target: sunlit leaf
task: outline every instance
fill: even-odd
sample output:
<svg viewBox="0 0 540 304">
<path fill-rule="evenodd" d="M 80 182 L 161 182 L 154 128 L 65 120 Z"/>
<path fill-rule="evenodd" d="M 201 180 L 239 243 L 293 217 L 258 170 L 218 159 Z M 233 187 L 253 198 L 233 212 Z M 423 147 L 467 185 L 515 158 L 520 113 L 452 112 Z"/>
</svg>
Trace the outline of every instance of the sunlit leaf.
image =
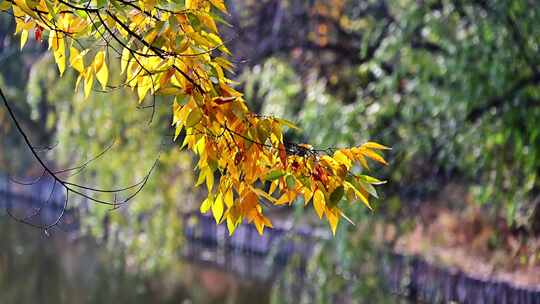
<svg viewBox="0 0 540 304">
<path fill-rule="evenodd" d="M 28 31 L 24 30 L 21 32 L 20 45 L 20 46 L 21 51 L 24 47 L 28 39 L 28 33 L 29 35 Z"/>
<path fill-rule="evenodd" d="M 327 217 L 333 234 L 334 236 L 336 233 L 337 228 L 339 221 L 339 216 L 340 218 L 339 212 L 337 208 L 333 208 L 331 209 L 327 209 L 326 212 Z"/>
<path fill-rule="evenodd" d="M 225 194 L 224 201 L 227 207 L 231 208 L 234 204 L 234 198 L 232 189 L 229 189 Z"/>
<path fill-rule="evenodd" d="M 200 212 L 203 213 L 207 213 L 210 209 L 212 206 L 213 201 L 209 198 L 206 198 L 203 202 L 200 207 Z"/>
<path fill-rule="evenodd" d="M 317 189 L 314 193 L 313 198 L 313 205 L 316 212 L 320 219 L 321 218 L 322 219 L 323 214 L 324 216 L 325 204 L 325 198 L 323 193 L 321 190 Z"/>
<path fill-rule="evenodd" d="M 364 144 L 361 146 L 369 149 L 384 150 L 391 150 L 391 148 L 374 142 L 368 142 Z"/>
<path fill-rule="evenodd" d="M 99 70 L 99 71 L 96 72 L 96 77 L 99 82 L 104 90 L 106 90 L 108 82 L 109 74 L 108 68 L 106 64 L 103 64 Z"/>
<path fill-rule="evenodd" d="M 211 210 L 212 208 L 212 213 L 217 224 L 218 223 L 222 220 L 221 219 L 224 211 L 224 206 L 221 194 L 218 194 L 215 200 L 212 205 Z"/>
</svg>

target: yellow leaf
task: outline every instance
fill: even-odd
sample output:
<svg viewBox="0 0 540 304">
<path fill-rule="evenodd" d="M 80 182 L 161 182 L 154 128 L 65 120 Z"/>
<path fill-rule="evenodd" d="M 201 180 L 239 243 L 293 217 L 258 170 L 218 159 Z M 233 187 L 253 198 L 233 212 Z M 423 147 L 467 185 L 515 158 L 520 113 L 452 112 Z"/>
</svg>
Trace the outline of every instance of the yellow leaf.
<svg viewBox="0 0 540 304">
<path fill-rule="evenodd" d="M 228 215 L 226 219 L 227 219 L 227 227 L 229 231 L 229 235 L 231 236 L 234 232 L 237 226 L 237 222 L 235 222 L 231 215 Z"/>
<path fill-rule="evenodd" d="M 188 135 L 186 136 L 185 137 L 180 149 L 182 149 L 187 145 L 189 144 L 190 138 L 193 137 Z"/>
<path fill-rule="evenodd" d="M 320 157 L 321 162 L 322 162 L 333 168 L 338 168 L 339 166 L 339 162 L 338 162 L 333 158 L 327 155 L 324 155 Z"/>
<path fill-rule="evenodd" d="M 200 138 L 196 143 L 194 147 L 193 145 L 193 150 L 196 154 L 200 155 L 201 159 L 203 159 L 203 153 L 205 153 L 205 137 L 200 137 Z"/>
<path fill-rule="evenodd" d="M 272 228 L 273 228 L 273 226 L 271 222 L 267 217 L 263 216 L 262 216 L 264 224 L 265 224 L 265 226 Z"/>
<path fill-rule="evenodd" d="M 255 216 L 253 220 L 257 230 L 260 235 L 263 235 L 265 226 L 272 227 L 270 220 L 260 213 Z"/>
<path fill-rule="evenodd" d="M 143 77 L 139 77 L 137 83 L 137 92 L 139 99 L 139 103 L 141 103 L 145 97 L 148 91 L 151 89 L 152 85 L 152 81 L 151 77 L 147 76 Z"/>
<path fill-rule="evenodd" d="M 254 221 L 254 223 L 259 234 L 259 235 L 263 235 L 264 231 L 264 223 L 260 220 L 257 218 Z"/>
<path fill-rule="evenodd" d="M 203 115 L 202 111 L 198 108 L 195 108 L 190 112 L 188 116 L 185 124 L 187 129 L 193 127 L 198 124 L 201 120 L 203 116 Z"/>
<path fill-rule="evenodd" d="M 99 71 L 104 63 L 105 56 L 105 52 L 103 51 L 101 51 L 97 53 L 94 58 L 93 64 L 95 71 Z"/>
<path fill-rule="evenodd" d="M 319 189 L 317 189 L 314 194 L 313 197 L 313 205 L 318 216 L 322 219 L 323 213 L 324 215 L 325 205 L 325 198 L 323 192 Z"/>
<path fill-rule="evenodd" d="M 391 150 L 391 148 L 374 142 L 368 142 L 364 144 L 363 143 L 362 147 L 369 148 L 369 149 L 384 150 Z"/>
<path fill-rule="evenodd" d="M 216 223 L 219 223 L 222 217 L 224 211 L 224 207 L 221 193 L 219 194 L 218 194 L 213 204 L 212 205 L 212 212 Z"/>
<path fill-rule="evenodd" d="M 304 187 L 302 190 L 302 193 L 304 197 L 304 204 L 307 205 L 312 198 L 313 196 L 313 192 L 309 189 Z"/>
<path fill-rule="evenodd" d="M 105 90 L 108 82 L 109 73 L 107 65 L 105 61 L 105 51 L 103 50 L 99 52 L 95 56 L 94 60 L 93 65 L 96 72 L 96 77 L 98 81 L 101 85 L 103 89 L 104 90 Z"/>
<path fill-rule="evenodd" d="M 355 189 L 355 193 L 358 198 L 371 210 L 373 210 L 366 196 L 359 191 L 354 188 Z"/>
<path fill-rule="evenodd" d="M 283 205 L 289 203 L 289 195 L 288 197 L 287 193 L 284 193 L 274 204 L 278 206 L 281 205 Z"/>
<path fill-rule="evenodd" d="M 66 60 L 65 49 L 64 39 L 61 35 L 57 35 L 54 39 L 53 54 L 59 70 L 61 76 L 62 76 L 65 70 L 65 64 Z"/>
<path fill-rule="evenodd" d="M 268 192 L 269 194 L 273 194 L 275 191 L 279 183 L 279 180 L 274 180 L 270 185 L 269 191 Z"/>
<path fill-rule="evenodd" d="M 200 16 L 199 18 L 203 24 L 204 23 L 213 33 L 218 33 L 218 29 L 215 23 L 214 19 L 208 16 Z"/>
<path fill-rule="evenodd" d="M 211 192 L 214 184 L 214 175 L 211 169 L 208 167 L 206 170 L 206 183 L 209 194 Z"/>
<path fill-rule="evenodd" d="M 92 69 L 88 69 L 86 72 L 85 79 L 84 88 L 84 92 L 85 98 L 88 98 L 89 95 L 93 86 L 94 74 L 92 73 Z"/>
<path fill-rule="evenodd" d="M 84 62 L 83 57 L 85 53 L 86 55 L 86 50 L 81 53 L 78 50 L 78 49 L 72 46 L 71 48 L 70 46 L 70 65 L 76 70 L 80 73 L 84 73 Z"/>
<path fill-rule="evenodd" d="M 201 169 L 199 175 L 199 176 L 195 185 L 195 187 L 197 187 L 201 185 L 205 180 L 207 171 L 203 169 Z"/>
<path fill-rule="evenodd" d="M 234 198 L 232 189 L 230 187 L 226 193 L 225 192 L 225 197 L 224 199 L 225 203 L 229 208 L 233 206 L 234 202 Z"/>
<path fill-rule="evenodd" d="M 79 87 L 79 85 L 81 81 L 84 77 L 84 74 L 80 74 L 77 78 L 75 86 L 75 91 L 77 91 Z"/>
<path fill-rule="evenodd" d="M 252 189 L 257 195 L 265 198 L 271 202 L 275 202 L 274 203 L 277 201 L 276 198 L 272 197 L 271 195 L 267 193 L 263 190 L 256 188 L 252 187 Z"/>
<path fill-rule="evenodd" d="M 234 73 L 234 66 L 231 62 L 226 59 L 222 57 L 218 57 L 213 60 L 217 63 L 217 64 L 228 71 L 232 73 Z"/>
<path fill-rule="evenodd" d="M 101 67 L 99 71 L 97 71 L 96 76 L 97 80 L 99 81 L 101 85 L 103 90 L 106 90 L 108 81 L 109 73 L 108 68 L 106 63 L 104 63 Z"/>
<path fill-rule="evenodd" d="M 219 10 L 225 14 L 228 14 L 227 9 L 224 3 L 224 0 L 210 0 L 210 1 L 212 4 L 214 6 L 219 9 Z"/>
<path fill-rule="evenodd" d="M 331 209 L 327 209 L 326 211 L 326 215 L 332 231 L 333 235 L 335 236 L 336 231 L 338 223 L 339 223 L 339 212 L 337 208 L 333 208 Z"/>
<path fill-rule="evenodd" d="M 129 62 L 131 53 L 129 52 L 131 52 L 129 48 L 129 47 L 123 49 L 120 63 L 121 67 L 121 74 L 124 73 Z"/>
<path fill-rule="evenodd" d="M 384 158 L 375 152 L 366 148 L 361 148 L 360 153 L 371 159 L 383 164 L 385 165 L 389 164 L 384 160 Z"/>
<path fill-rule="evenodd" d="M 151 32 L 144 37 L 144 41 L 145 41 L 150 44 L 152 44 L 154 42 L 156 35 L 157 37 L 158 31 L 156 30 L 152 30 Z"/>
<path fill-rule="evenodd" d="M 144 2 L 144 9 L 149 12 L 153 10 L 156 5 L 157 1 L 158 0 L 145 0 L 140 2 Z"/>
<path fill-rule="evenodd" d="M 203 213 L 203 214 L 208 212 L 212 206 L 213 201 L 212 201 L 210 197 L 207 197 L 202 203 L 200 207 L 200 212 Z"/>
<path fill-rule="evenodd" d="M 158 92 L 159 94 L 164 95 L 173 95 L 177 96 L 183 93 L 184 91 L 180 88 L 176 87 L 172 86 L 174 87 L 169 87 L 161 88 Z"/>
<path fill-rule="evenodd" d="M 346 154 L 341 151 L 336 151 L 334 154 L 333 158 L 339 163 L 344 165 L 348 168 L 346 169 L 350 169 L 352 165 L 352 161 L 348 158 Z"/>
<path fill-rule="evenodd" d="M 21 33 L 20 44 L 20 49 L 22 50 L 24 47 L 28 39 L 28 34 L 29 34 L 27 30 L 23 30 Z"/>
<path fill-rule="evenodd" d="M 359 161 L 362 166 L 363 167 L 367 170 L 370 170 L 369 166 L 367 162 L 367 161 L 363 155 L 359 155 L 358 158 Z"/>
<path fill-rule="evenodd" d="M 27 14 L 31 16 L 31 17 L 35 19 L 39 19 L 39 18 L 36 14 L 27 4 L 25 0 L 13 0 L 14 7 L 15 5 Z"/>
</svg>

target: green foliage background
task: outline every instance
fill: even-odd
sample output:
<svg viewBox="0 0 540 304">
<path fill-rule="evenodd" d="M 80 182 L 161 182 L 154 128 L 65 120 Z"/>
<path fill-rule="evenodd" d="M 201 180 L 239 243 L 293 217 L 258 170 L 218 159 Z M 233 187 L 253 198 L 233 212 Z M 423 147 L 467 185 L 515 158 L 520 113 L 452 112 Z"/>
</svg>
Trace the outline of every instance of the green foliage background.
<svg viewBox="0 0 540 304">
<path fill-rule="evenodd" d="M 373 1 L 339 0 L 316 1 L 272 0 L 257 1 L 235 0 L 230 3 L 232 28 L 224 29 L 231 37 L 230 48 L 238 57 L 238 79 L 252 107 L 263 114 L 272 114 L 298 122 L 303 132 L 287 134 L 290 140 L 310 143 L 317 147 L 350 146 L 370 139 L 392 147 L 389 166 L 375 174 L 389 181 L 382 189 L 381 198 L 369 216 L 399 222 L 402 215 L 414 215 L 424 205 L 415 203 L 440 192 L 444 186 L 453 183 L 463 186 L 469 195 L 446 206 L 458 210 L 468 198 L 480 205 L 487 218 L 495 221 L 502 218 L 508 226 L 533 234 L 540 232 L 540 129 L 537 124 L 540 117 L 540 6 L 525 0 L 432 0 L 424 1 L 402 0 Z M 99 153 L 116 138 L 112 151 L 88 167 L 76 180 L 95 183 L 103 188 L 137 182 L 143 177 L 161 150 L 160 164 L 142 195 L 132 206 L 110 213 L 104 207 L 89 206 L 85 226 L 95 235 L 103 235 L 104 221 L 111 221 L 109 233 L 126 244 L 151 269 L 159 268 L 165 257 L 174 257 L 180 245 L 181 213 L 196 207 L 199 201 L 193 189 L 192 158 L 169 143 L 169 100 L 158 99 L 153 122 L 148 124 L 152 110 L 136 108 L 135 97 L 120 89 L 107 94 L 96 92 L 85 102 L 81 92 L 73 93 L 73 74 L 60 80 L 50 57 L 35 43 L 21 55 L 17 55 L 18 40 L 11 35 L 13 29 L 7 16 L 0 16 L 0 36 L 4 47 L 0 50 L 1 82 L 16 105 L 24 124 L 40 144 L 59 144 L 49 155 L 61 166 L 72 165 Z M 334 253 L 323 257 L 329 276 L 317 279 L 339 282 L 330 260 L 337 261 L 347 270 L 358 266 L 358 249 L 365 247 L 366 242 L 358 240 L 357 230 L 353 226 L 340 225 Z M 1 110 L 3 147 L 17 149 L 19 143 Z M 3 149 L 1 155 L 2 165 L 20 172 L 30 157 L 13 157 Z M 354 221 L 363 222 L 369 212 L 355 205 L 346 212 Z M 143 248 L 164 248 L 158 255 Z"/>
<path fill-rule="evenodd" d="M 465 186 L 479 203 L 484 205 L 492 217 L 503 216 L 509 224 L 531 228 L 539 196 L 540 136 L 536 121 L 540 117 L 539 96 L 539 8 L 527 1 L 364 1 L 357 6 L 351 1 L 344 1 L 344 10 L 331 31 L 328 45 L 315 48 L 304 47 L 307 43 L 301 41 L 290 50 L 275 49 L 272 56 L 244 72 L 247 100 L 252 100 L 263 112 L 283 114 L 298 122 L 304 130 L 300 139 L 318 146 L 345 146 L 371 139 L 393 147 L 386 176 L 390 183 L 383 191 L 386 198 L 396 195 L 403 198 L 423 197 L 438 192 L 446 183 L 456 182 Z M 353 37 L 364 37 L 357 45 L 357 58 L 347 57 L 340 63 L 340 50 L 331 46 L 333 38 L 339 45 L 340 30 Z M 381 32 L 385 33 L 375 52 L 366 55 L 366 49 Z M 301 64 L 318 56 L 320 63 L 309 68 Z M 330 1 L 329 7 L 343 1 Z"/>
</svg>

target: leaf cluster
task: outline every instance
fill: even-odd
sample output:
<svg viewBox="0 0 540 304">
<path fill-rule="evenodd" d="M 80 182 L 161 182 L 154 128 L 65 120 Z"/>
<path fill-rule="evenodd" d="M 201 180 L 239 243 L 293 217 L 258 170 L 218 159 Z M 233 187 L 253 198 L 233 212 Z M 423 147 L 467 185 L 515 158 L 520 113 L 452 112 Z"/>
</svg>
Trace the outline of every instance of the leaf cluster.
<svg viewBox="0 0 540 304">
<path fill-rule="evenodd" d="M 208 195 L 201 206 L 202 213 L 211 210 L 218 223 L 226 221 L 231 234 L 242 220 L 254 223 L 261 235 L 265 227 L 272 227 L 271 221 L 264 214 L 264 204 L 275 206 L 293 203 L 302 194 L 306 206 L 311 200 L 319 217 L 326 216 L 334 233 L 340 218 L 345 216 L 338 205 L 342 197 L 361 201 L 370 208 L 369 195 L 377 196 L 373 186 L 382 183 L 372 177 L 353 174 L 356 163 L 368 170 L 367 158 L 386 165 L 383 156 L 377 152 L 389 148 L 372 142 L 349 149 L 315 149 L 309 145 L 285 143 L 283 129 L 296 129 L 295 125 L 287 120 L 254 114 L 248 108 L 242 94 L 233 88 L 234 83 L 226 74 L 234 72 L 233 65 L 227 58 L 230 53 L 219 34 L 217 24 L 222 21 L 220 14 L 228 14 L 223 0 L 145 1 L 102 0 L 95 1 L 3 0 L 0 8 L 9 10 L 15 18 L 22 48 L 32 33 L 36 40 L 46 39 L 62 76 L 69 64 L 78 74 L 76 88 L 83 86 L 84 95 L 88 96 L 98 83 L 103 91 L 125 86 L 137 93 L 139 104 L 151 97 L 155 108 L 155 95 L 163 95 L 171 99 L 172 125 L 175 130 L 174 139 L 183 138 L 182 148 L 186 147 L 199 156 L 197 167 L 200 172 L 197 184 L 206 183 Z M 120 73 L 125 75 L 125 82 L 111 85 L 109 67 L 114 57 L 120 59 Z"/>
</svg>

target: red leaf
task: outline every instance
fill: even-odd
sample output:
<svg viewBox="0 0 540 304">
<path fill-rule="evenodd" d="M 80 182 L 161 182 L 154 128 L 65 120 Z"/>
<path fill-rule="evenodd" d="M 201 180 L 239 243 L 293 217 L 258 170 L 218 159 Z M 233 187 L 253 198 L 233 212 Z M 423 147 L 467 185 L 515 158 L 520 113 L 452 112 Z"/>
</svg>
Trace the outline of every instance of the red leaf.
<svg viewBox="0 0 540 304">
<path fill-rule="evenodd" d="M 36 42 L 37 41 L 42 41 L 42 36 L 43 28 L 40 26 L 36 26 L 34 30 L 34 34 Z"/>
</svg>

